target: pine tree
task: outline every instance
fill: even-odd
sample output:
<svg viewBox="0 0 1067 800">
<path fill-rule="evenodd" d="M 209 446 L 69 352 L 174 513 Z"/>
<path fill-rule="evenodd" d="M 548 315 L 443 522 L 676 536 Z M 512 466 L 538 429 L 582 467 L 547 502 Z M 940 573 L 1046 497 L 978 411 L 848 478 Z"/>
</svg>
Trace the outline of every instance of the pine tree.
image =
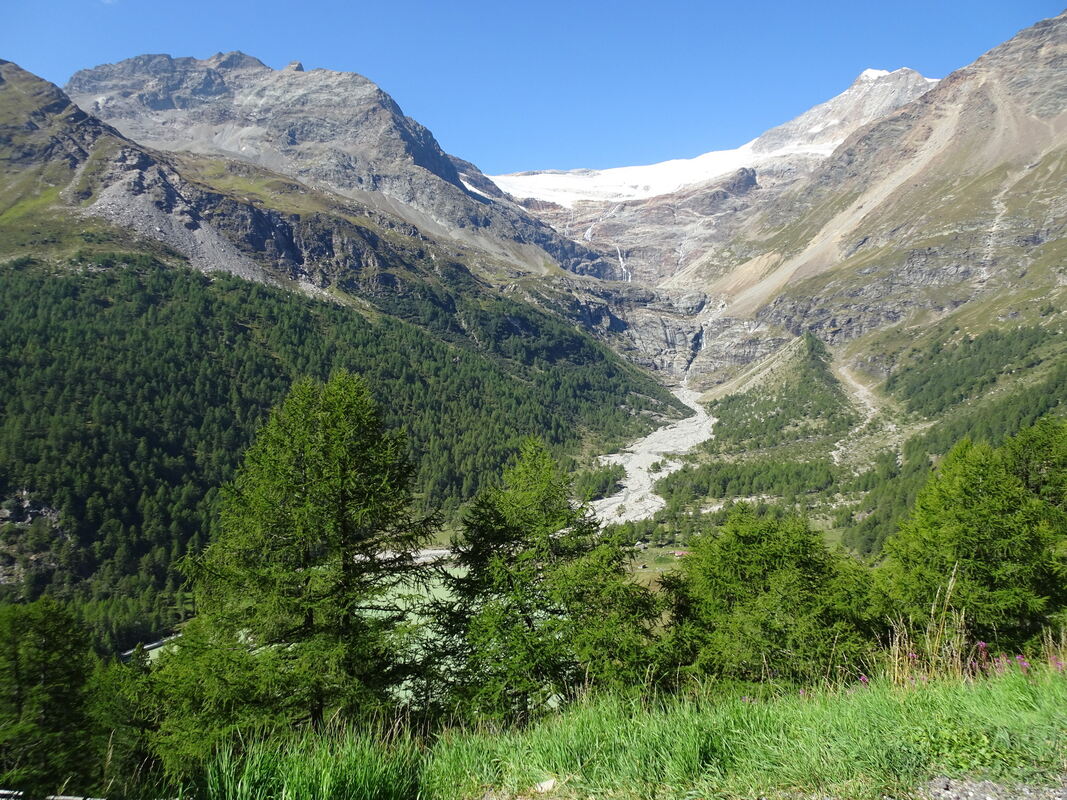
<svg viewBox="0 0 1067 800">
<path fill-rule="evenodd" d="M 224 731 L 229 727 L 256 723 L 322 725 L 331 715 L 361 716 L 380 706 L 411 672 L 401 635 L 405 614 L 397 593 L 416 573 L 416 552 L 434 531 L 435 519 L 410 511 L 412 475 L 402 436 L 385 431 L 376 405 L 363 382 L 347 372 L 337 372 L 324 384 L 301 379 L 259 432 L 235 478 L 223 493 L 219 534 L 192 568 L 199 616 L 161 668 L 161 684 L 179 712 L 164 723 L 164 731 L 196 748 L 199 728 Z M 213 672 L 201 687 L 196 673 Z"/>
<path fill-rule="evenodd" d="M 572 503 L 570 482 L 539 440 L 524 441 L 517 462 L 504 473 L 502 485 L 483 491 L 468 510 L 461 533 L 453 542 L 454 569 L 444 576 L 451 600 L 438 604 L 432 612 L 439 621 L 439 671 L 444 674 L 453 703 L 467 715 L 523 722 L 547 708 L 549 703 L 567 698 L 586 682 L 627 682 L 639 677 L 657 608 L 651 594 L 629 581 L 625 568 L 628 553 L 614 541 L 603 538 L 587 507 Z"/>
<path fill-rule="evenodd" d="M 1031 488 L 1008 466 L 1014 462 L 1024 474 L 1033 477 L 1033 470 L 1021 466 L 1021 456 L 1010 458 L 988 446 L 964 440 L 952 449 L 918 495 L 912 512 L 885 544 L 885 559 L 878 572 L 878 583 L 891 613 L 903 615 L 922 627 L 936 608 L 964 612 L 970 631 L 981 639 L 998 640 L 1005 646 L 1018 645 L 1037 633 L 1056 610 L 1055 597 L 1062 597 L 1062 556 L 1055 553 L 1064 541 L 1065 515 L 1041 496 L 1046 493 L 1040 484 Z M 1033 467 L 1041 458 L 1026 459 Z"/>
</svg>

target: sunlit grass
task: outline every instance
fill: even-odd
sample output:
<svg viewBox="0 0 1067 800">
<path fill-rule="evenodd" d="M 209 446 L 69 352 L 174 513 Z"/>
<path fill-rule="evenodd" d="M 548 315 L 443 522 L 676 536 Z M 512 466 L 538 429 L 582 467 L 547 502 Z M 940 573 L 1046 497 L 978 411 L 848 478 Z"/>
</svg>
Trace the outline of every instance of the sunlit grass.
<svg viewBox="0 0 1067 800">
<path fill-rule="evenodd" d="M 251 745 L 242 753 L 228 749 L 212 764 L 203 793 L 185 795 L 213 800 L 255 798 L 422 798 L 436 800 L 529 797 L 539 785 L 544 797 L 658 798 L 784 796 L 802 792 L 849 799 L 908 793 L 936 775 L 982 777 L 1009 783 L 1053 781 L 1067 769 L 1067 675 L 1052 665 L 1023 670 L 1017 668 L 975 679 L 926 680 L 903 688 L 883 679 L 820 691 L 762 687 L 750 697 L 741 689 L 706 686 L 680 697 L 603 696 L 591 698 L 525 729 L 454 729 L 422 745 L 407 737 L 388 741 L 361 733 L 269 740 Z"/>
</svg>

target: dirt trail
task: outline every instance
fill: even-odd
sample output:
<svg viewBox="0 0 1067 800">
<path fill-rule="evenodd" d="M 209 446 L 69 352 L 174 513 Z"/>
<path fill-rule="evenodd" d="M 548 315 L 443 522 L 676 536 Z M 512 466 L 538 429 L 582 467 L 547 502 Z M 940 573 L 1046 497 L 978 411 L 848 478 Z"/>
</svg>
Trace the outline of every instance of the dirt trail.
<svg viewBox="0 0 1067 800">
<path fill-rule="evenodd" d="M 864 408 L 866 414 L 866 418 L 863 424 L 871 421 L 881 410 L 881 405 L 878 399 L 869 387 L 859 381 L 847 366 L 837 366 L 834 370 L 837 376 L 845 385 L 847 390 L 856 402 Z"/>
<path fill-rule="evenodd" d="M 623 489 L 615 495 L 590 504 L 596 516 L 604 524 L 634 521 L 648 518 L 665 505 L 664 500 L 652 491 L 654 481 L 682 467 L 680 462 L 670 460 L 669 456 L 686 452 L 711 437 L 714 420 L 697 401 L 701 393 L 685 388 L 672 390 L 676 397 L 696 412 L 694 416 L 662 428 L 635 442 L 620 453 L 600 457 L 601 464 L 622 464 L 627 471 L 622 483 Z M 663 462 L 662 468 L 655 472 L 650 471 L 655 462 Z"/>
</svg>

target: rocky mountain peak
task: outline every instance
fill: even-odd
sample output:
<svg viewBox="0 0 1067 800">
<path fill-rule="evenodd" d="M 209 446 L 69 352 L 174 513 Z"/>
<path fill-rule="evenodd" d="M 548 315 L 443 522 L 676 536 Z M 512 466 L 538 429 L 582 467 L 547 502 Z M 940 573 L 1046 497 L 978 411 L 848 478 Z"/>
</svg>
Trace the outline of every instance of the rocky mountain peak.
<svg viewBox="0 0 1067 800">
<path fill-rule="evenodd" d="M 101 136 L 116 133 L 74 105 L 66 94 L 52 84 L 26 71 L 12 62 L 0 60 L 0 176 L 8 168 L 16 168 L 21 165 L 54 161 L 62 161 L 72 168 L 84 161 L 93 142 Z"/>
<path fill-rule="evenodd" d="M 392 99 L 369 80 L 359 74 L 321 70 L 306 73 L 297 61 L 282 70 L 273 70 L 252 56 L 236 51 L 202 59 L 149 55 L 77 72 L 66 88 L 78 104 L 111 123 L 136 140 L 164 150 L 186 150 L 241 159 L 327 185 L 338 191 L 374 190 L 411 166 L 418 166 L 459 187 L 457 172 L 427 129 L 405 116 Z"/>
<path fill-rule="evenodd" d="M 752 144 L 753 152 L 766 153 L 791 148 L 824 148 L 827 155 L 852 132 L 917 98 L 937 84 L 936 80 L 926 78 L 916 71 L 908 68 L 893 70 L 865 69 L 845 91 L 826 102 L 816 106 L 798 117 L 761 135 Z"/>
<path fill-rule="evenodd" d="M 228 53 L 220 52 L 203 62 L 216 69 L 225 70 L 241 70 L 246 69 L 263 70 L 269 68 L 258 59 L 240 51 L 232 51 Z"/>
<path fill-rule="evenodd" d="M 570 242 L 501 197 L 475 167 L 462 161 L 465 179 L 428 129 L 404 114 L 396 102 L 369 79 L 356 73 L 319 69 L 304 71 L 298 61 L 276 71 L 244 53 L 234 52 L 203 59 L 148 55 L 75 73 L 67 88 L 76 103 L 138 142 L 163 151 L 184 151 L 246 162 L 349 197 L 378 210 L 404 219 L 432 236 L 448 236 L 543 270 L 546 254 L 572 271 L 588 271 L 601 257 Z"/>
</svg>

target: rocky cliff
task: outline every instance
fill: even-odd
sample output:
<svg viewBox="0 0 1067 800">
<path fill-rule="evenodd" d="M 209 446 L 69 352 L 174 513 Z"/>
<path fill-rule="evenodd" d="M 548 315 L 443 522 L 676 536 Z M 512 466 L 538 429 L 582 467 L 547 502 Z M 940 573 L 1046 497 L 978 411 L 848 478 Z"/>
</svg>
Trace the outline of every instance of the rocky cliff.
<svg viewBox="0 0 1067 800">
<path fill-rule="evenodd" d="M 476 247 L 491 255 L 541 272 L 551 262 L 578 273 L 611 274 L 613 266 L 598 254 L 564 238 L 492 190 L 475 166 L 447 156 L 428 129 L 403 114 L 396 102 L 371 81 L 359 74 L 321 69 L 306 71 L 298 62 L 278 71 L 243 53 L 235 52 L 201 59 L 146 55 L 76 73 L 66 87 L 74 102 L 142 144 L 164 151 L 187 151 L 249 162 L 306 184 L 351 198 L 366 206 L 406 220 L 428 234 Z M 463 164 L 464 179 L 456 165 Z"/>
</svg>

